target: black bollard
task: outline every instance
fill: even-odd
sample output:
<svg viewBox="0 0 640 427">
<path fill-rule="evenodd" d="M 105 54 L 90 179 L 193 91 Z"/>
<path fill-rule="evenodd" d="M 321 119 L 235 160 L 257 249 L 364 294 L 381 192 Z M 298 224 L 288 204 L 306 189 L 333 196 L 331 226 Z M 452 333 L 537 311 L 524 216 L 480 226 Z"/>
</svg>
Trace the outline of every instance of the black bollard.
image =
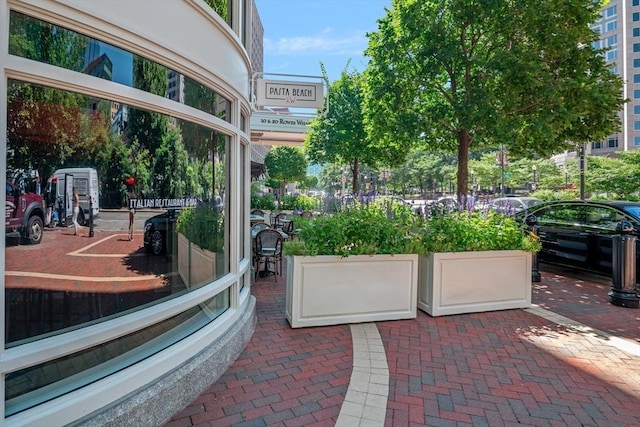
<svg viewBox="0 0 640 427">
<path fill-rule="evenodd" d="M 539 270 L 539 257 L 538 252 L 532 253 L 532 282 L 541 282 L 541 274 Z M 529 215 L 525 217 L 525 222 L 529 228 L 532 234 L 536 236 L 538 235 L 537 218 L 533 215 Z"/>
<path fill-rule="evenodd" d="M 88 195 L 89 201 L 89 237 L 94 237 L 93 220 L 93 206 L 92 197 Z"/>
<path fill-rule="evenodd" d="M 612 241 L 612 286 L 609 295 L 610 303 L 618 306 L 630 308 L 638 308 L 640 305 L 640 298 L 637 293 L 636 280 L 636 237 L 631 234 L 634 230 L 633 225 L 626 221 L 622 221 L 617 224 L 616 229 L 617 235 L 614 235 Z"/>
</svg>

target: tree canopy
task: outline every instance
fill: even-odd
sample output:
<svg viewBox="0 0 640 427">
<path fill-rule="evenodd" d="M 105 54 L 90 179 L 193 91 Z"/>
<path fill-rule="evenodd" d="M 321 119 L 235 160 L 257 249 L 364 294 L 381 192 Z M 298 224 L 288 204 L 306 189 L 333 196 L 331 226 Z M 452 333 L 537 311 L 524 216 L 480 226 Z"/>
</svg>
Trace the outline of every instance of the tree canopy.
<svg viewBox="0 0 640 427">
<path fill-rule="evenodd" d="M 352 191 L 357 193 L 358 185 L 358 178 L 363 165 L 374 167 L 379 162 L 389 163 L 398 156 L 389 155 L 387 151 L 376 149 L 367 137 L 364 127 L 362 108 L 363 103 L 362 74 L 356 71 L 347 72 L 346 66 L 339 78 L 330 85 L 328 93 L 329 100 L 328 109 L 322 109 L 316 118 L 312 122 L 305 141 L 306 152 L 311 162 L 322 164 L 333 163 L 350 166 L 352 179 Z M 323 69 L 326 79 L 326 73 Z"/>
<path fill-rule="evenodd" d="M 604 60 L 603 51 L 595 47 L 599 36 L 590 26 L 598 19 L 601 3 L 578 0 L 523 0 L 518 2 L 499 0 L 393 0 L 392 7 L 380 21 L 378 30 L 370 34 L 366 53 L 371 59 L 365 72 L 364 120 L 369 137 L 381 147 L 399 148 L 410 144 L 422 144 L 431 150 L 457 152 L 457 190 L 459 197 L 468 191 L 468 158 L 470 149 L 504 146 L 509 153 L 532 157 L 549 155 L 560 150 L 571 149 L 578 143 L 601 140 L 619 128 L 618 112 L 623 104 L 622 81 Z"/>
<path fill-rule="evenodd" d="M 274 188 L 283 188 L 288 183 L 293 182 L 304 181 L 306 177 L 306 172 L 308 164 L 307 160 L 302 150 L 296 147 L 286 146 L 276 146 L 267 153 L 264 161 L 270 181 L 272 182 Z"/>
</svg>

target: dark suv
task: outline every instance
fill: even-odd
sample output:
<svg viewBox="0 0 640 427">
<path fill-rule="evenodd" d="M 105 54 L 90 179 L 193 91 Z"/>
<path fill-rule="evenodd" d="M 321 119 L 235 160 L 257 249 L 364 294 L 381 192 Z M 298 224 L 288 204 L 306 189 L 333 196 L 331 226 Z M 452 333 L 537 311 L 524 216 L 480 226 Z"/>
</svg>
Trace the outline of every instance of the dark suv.
<svg viewBox="0 0 640 427">
<path fill-rule="evenodd" d="M 5 230 L 7 238 L 17 238 L 23 243 L 39 244 L 43 236 L 44 212 L 44 204 L 43 197 L 37 194 L 23 191 L 11 182 L 6 181 L 6 207 Z"/>
<path fill-rule="evenodd" d="M 143 243 L 146 250 L 156 255 L 159 255 L 166 252 L 168 244 L 168 239 L 175 238 L 175 231 L 176 219 L 180 211 L 178 210 L 172 209 L 149 218 L 145 221 L 144 228 Z"/>
</svg>

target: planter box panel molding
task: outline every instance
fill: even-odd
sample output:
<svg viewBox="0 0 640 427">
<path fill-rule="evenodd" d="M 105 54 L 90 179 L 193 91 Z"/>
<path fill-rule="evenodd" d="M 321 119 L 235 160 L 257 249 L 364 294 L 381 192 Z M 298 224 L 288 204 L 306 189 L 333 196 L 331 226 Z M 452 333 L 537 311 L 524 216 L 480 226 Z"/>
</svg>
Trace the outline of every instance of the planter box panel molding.
<svg viewBox="0 0 640 427">
<path fill-rule="evenodd" d="M 418 302 L 418 307 L 432 316 L 478 312 L 529 307 L 531 303 L 531 268 L 532 254 L 522 251 L 488 251 L 484 252 L 436 253 L 420 259 L 420 280 Z"/>
<path fill-rule="evenodd" d="M 337 256 L 287 257 L 288 267 L 286 305 L 287 318 L 292 327 L 315 326 L 415 318 L 417 314 L 418 255 L 379 255 L 369 256 L 363 255 L 344 258 Z"/>
</svg>

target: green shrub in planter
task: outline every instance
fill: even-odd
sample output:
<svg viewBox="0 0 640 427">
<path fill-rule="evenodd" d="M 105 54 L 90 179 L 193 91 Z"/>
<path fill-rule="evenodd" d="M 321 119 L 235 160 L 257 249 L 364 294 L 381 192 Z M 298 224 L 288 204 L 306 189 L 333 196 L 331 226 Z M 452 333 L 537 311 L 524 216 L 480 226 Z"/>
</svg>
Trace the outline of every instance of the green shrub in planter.
<svg viewBox="0 0 640 427">
<path fill-rule="evenodd" d="M 427 219 L 422 237 L 423 248 L 425 253 L 440 252 L 438 253 L 451 252 L 491 251 L 506 250 L 523 250 L 529 252 L 536 252 L 540 250 L 541 246 L 538 238 L 522 228 L 513 218 L 493 212 L 454 211 L 452 212 L 434 215 Z"/>
<path fill-rule="evenodd" d="M 284 244 L 284 255 L 303 255 L 307 256 L 322 255 L 338 255 L 345 257 L 352 255 L 396 254 L 418 253 L 421 248 L 421 227 L 423 220 L 412 213 L 410 209 L 403 210 L 395 207 L 391 208 L 382 204 L 361 205 L 357 204 L 347 209 L 343 210 L 330 215 L 320 216 L 310 221 L 300 223 L 300 230 L 299 239 Z"/>
<path fill-rule="evenodd" d="M 193 208 L 183 210 L 179 215 L 176 221 L 177 231 L 182 234 L 191 242 L 204 249 L 214 252 L 222 252 L 224 239 L 224 217 L 217 212 L 214 208 L 205 204 L 201 204 Z"/>
<path fill-rule="evenodd" d="M 288 210 L 293 210 L 297 209 L 306 210 L 314 210 L 319 208 L 320 204 L 319 200 L 313 197 L 303 194 L 296 194 L 294 195 L 286 195 L 281 198 L 280 202 L 279 209 Z"/>
<path fill-rule="evenodd" d="M 275 196 L 270 194 L 262 195 L 262 196 L 255 194 L 251 194 L 251 200 L 250 205 L 252 209 L 272 210 L 276 209 Z"/>
</svg>

